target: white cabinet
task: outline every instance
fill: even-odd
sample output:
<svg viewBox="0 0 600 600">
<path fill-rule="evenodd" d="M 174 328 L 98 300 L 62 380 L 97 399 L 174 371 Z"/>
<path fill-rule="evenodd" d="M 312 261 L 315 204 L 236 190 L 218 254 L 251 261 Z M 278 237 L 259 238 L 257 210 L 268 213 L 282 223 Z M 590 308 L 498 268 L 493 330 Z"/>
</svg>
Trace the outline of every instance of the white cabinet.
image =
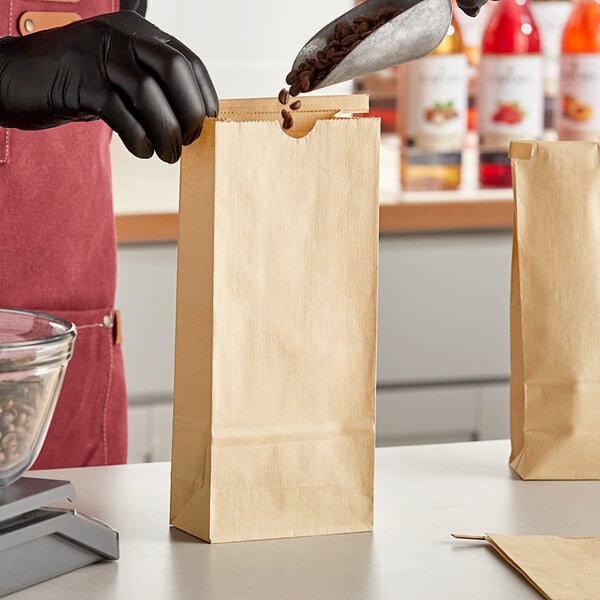
<svg viewBox="0 0 600 600">
<path fill-rule="evenodd" d="M 441 381 L 453 381 L 508 378 L 510 372 L 509 357 L 509 304 L 511 245 L 511 232 L 496 232 L 428 234 L 383 236 L 380 245 L 378 360 L 378 382 L 389 384 Z"/>
<path fill-rule="evenodd" d="M 122 312 L 123 348 L 129 403 L 129 434 L 128 463 L 170 460 L 173 384 L 176 275 L 176 243 L 171 243 L 121 245 L 118 250 L 118 274 L 116 306 Z"/>
<path fill-rule="evenodd" d="M 510 366 L 509 309 L 510 296 L 511 232 L 506 231 L 383 236 L 380 243 L 379 314 L 378 348 L 377 443 L 381 445 L 503 438 L 509 436 L 509 388 Z"/>
<path fill-rule="evenodd" d="M 394 390 L 380 389 L 377 394 L 377 446 L 383 446 L 435 442 L 473 441 L 478 438 L 478 408 L 479 394 L 476 388 L 469 386 L 457 386 L 449 389 L 438 387 Z"/>
<path fill-rule="evenodd" d="M 175 243 L 158 243 L 154 244 L 130 244 L 118 246 L 118 272 L 116 306 L 121 311 L 122 323 L 123 350 L 129 399 L 134 402 L 151 401 L 171 401 L 173 388 L 175 312 L 176 298 L 176 262 L 177 248 Z"/>
<path fill-rule="evenodd" d="M 377 393 L 377 446 L 468 441 L 487 439 L 500 439 L 509 437 L 509 383 L 494 384 L 423 386 L 411 388 L 379 389 Z"/>
<path fill-rule="evenodd" d="M 479 420 L 479 439 L 501 439 L 509 437 L 510 433 L 509 429 L 510 421 L 509 383 L 501 383 L 497 384 L 490 384 L 481 386 L 481 398 L 479 406 L 480 415 Z"/>
<path fill-rule="evenodd" d="M 153 404 L 133 403 L 129 406 L 128 457 L 128 463 L 166 461 L 170 460 L 171 454 L 172 422 L 172 405 L 170 401 Z"/>
</svg>

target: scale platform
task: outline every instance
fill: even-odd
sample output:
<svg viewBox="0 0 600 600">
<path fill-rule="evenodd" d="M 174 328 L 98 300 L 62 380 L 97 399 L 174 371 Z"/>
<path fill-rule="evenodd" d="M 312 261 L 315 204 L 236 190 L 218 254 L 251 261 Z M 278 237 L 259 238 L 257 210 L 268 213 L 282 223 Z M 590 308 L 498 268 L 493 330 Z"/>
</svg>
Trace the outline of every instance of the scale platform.
<svg viewBox="0 0 600 600">
<path fill-rule="evenodd" d="M 119 534 L 103 523 L 69 509 L 51 508 L 50 505 L 67 499 L 74 500 L 75 492 L 73 484 L 67 481 L 31 478 L 22 478 L 5 488 L 0 488 L 0 597 L 101 560 L 117 560 L 119 556 Z"/>
</svg>

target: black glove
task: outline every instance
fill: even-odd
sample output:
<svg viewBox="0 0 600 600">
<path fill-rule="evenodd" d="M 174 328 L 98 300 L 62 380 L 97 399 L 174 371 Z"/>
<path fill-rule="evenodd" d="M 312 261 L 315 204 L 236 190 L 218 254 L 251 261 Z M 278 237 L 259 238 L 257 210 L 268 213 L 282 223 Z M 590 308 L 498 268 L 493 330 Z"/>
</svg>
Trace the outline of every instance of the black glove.
<svg viewBox="0 0 600 600">
<path fill-rule="evenodd" d="M 44 129 L 75 121 L 103 120 L 118 133 L 128 149 L 137 157 L 148 158 L 155 152 L 165 162 L 176 162 L 180 156 L 182 146 L 190 143 L 199 136 L 205 115 L 216 116 L 218 112 L 218 99 L 209 75 L 201 60 L 185 46 L 132 11 L 122 11 L 76 22 L 66 26 L 21 37 L 0 38 L 0 125 L 23 129 Z"/>
<path fill-rule="evenodd" d="M 457 4 L 468 16 L 475 17 L 479 12 L 481 7 L 486 4 L 487 0 L 457 0 Z"/>
<path fill-rule="evenodd" d="M 133 10 L 139 14 L 145 17 L 147 8 L 147 0 L 120 0 L 120 10 Z"/>
</svg>

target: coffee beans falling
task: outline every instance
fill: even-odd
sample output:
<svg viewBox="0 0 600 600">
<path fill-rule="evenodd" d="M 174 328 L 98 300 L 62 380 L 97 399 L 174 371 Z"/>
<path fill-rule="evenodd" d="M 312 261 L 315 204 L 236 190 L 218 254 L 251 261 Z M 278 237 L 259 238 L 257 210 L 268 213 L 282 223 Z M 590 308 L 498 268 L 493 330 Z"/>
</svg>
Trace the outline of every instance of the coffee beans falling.
<svg viewBox="0 0 600 600">
<path fill-rule="evenodd" d="M 284 109 L 281 112 L 283 119 L 283 129 L 289 129 L 294 126 L 293 125 L 293 118 L 291 114 L 288 110 Z"/>
<path fill-rule="evenodd" d="M 26 379 L 17 381 L 0 381 L 0 469 L 11 467 L 27 459 L 39 422 L 42 417 L 44 400 L 43 391 L 44 387 L 42 378 L 33 376 Z"/>
<path fill-rule="evenodd" d="M 395 8 L 389 7 L 380 9 L 373 17 L 358 16 L 352 21 L 343 21 L 336 24 L 333 34 L 327 40 L 326 46 L 317 52 L 315 57 L 307 59 L 287 75 L 286 82 L 290 86 L 289 95 L 294 97 L 301 93 L 310 91 L 323 81 L 343 59 L 374 31 L 401 13 L 401 11 Z"/>
<path fill-rule="evenodd" d="M 280 103 L 285 107 L 282 109 L 281 114 L 283 121 L 282 125 L 283 129 L 287 130 L 292 128 L 294 124 L 294 120 L 290 110 L 299 110 L 301 107 L 301 100 L 296 100 L 289 105 L 289 111 L 285 106 L 289 102 L 290 98 L 288 90 L 284 88 L 279 92 L 278 99 Z"/>
<path fill-rule="evenodd" d="M 326 40 L 326 46 L 316 53 L 316 57 L 308 58 L 286 76 L 286 83 L 290 86 L 289 90 L 284 88 L 279 92 L 278 97 L 280 104 L 284 105 L 281 114 L 283 121 L 282 126 L 285 130 L 293 128 L 294 120 L 290 111 L 298 111 L 301 107 L 301 100 L 296 100 L 289 104 L 289 111 L 286 107 L 291 98 L 312 90 L 329 75 L 332 70 L 353 50 L 374 31 L 401 13 L 396 7 L 383 7 L 371 17 L 358 16 L 352 21 L 343 21 L 336 24 L 333 34 Z"/>
<path fill-rule="evenodd" d="M 279 101 L 282 105 L 286 105 L 288 103 L 289 99 L 289 94 L 288 90 L 284 88 L 279 93 L 278 97 Z"/>
</svg>

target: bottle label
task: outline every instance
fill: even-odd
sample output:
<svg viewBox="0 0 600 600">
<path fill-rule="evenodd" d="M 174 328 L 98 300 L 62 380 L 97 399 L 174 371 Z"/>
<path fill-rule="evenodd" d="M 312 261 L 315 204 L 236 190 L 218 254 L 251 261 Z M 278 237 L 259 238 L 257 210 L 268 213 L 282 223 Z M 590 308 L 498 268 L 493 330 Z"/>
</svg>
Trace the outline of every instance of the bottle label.
<svg viewBox="0 0 600 600">
<path fill-rule="evenodd" d="M 539 138 L 543 135 L 544 117 L 544 68 L 542 55 L 537 54 L 529 55 L 484 55 L 481 60 L 479 82 L 479 127 L 482 143 L 503 146 L 516 137 L 529 138 Z"/>
<path fill-rule="evenodd" d="M 600 54 L 568 53 L 561 57 L 559 100 L 557 111 L 557 126 L 559 137 L 563 139 L 573 139 L 594 140 L 600 138 Z"/>
<path fill-rule="evenodd" d="M 408 94 L 406 116 L 406 135 L 416 147 L 440 150 L 461 150 L 467 126 L 468 70 L 466 54 L 460 54 L 432 56 L 408 64 L 406 93 Z"/>
</svg>

